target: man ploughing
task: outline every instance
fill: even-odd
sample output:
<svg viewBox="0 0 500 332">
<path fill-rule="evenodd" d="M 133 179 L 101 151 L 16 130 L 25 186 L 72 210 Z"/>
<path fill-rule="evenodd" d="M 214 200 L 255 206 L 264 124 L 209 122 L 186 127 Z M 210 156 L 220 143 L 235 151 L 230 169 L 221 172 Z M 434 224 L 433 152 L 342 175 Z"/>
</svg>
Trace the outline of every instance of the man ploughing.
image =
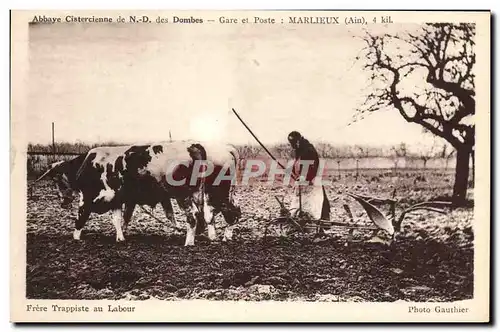
<svg viewBox="0 0 500 332">
<path fill-rule="evenodd" d="M 288 140 L 293 150 L 295 160 L 293 170 L 294 175 L 299 179 L 295 190 L 295 194 L 291 206 L 291 211 L 292 215 L 297 215 L 299 208 L 303 215 L 315 220 L 321 219 L 325 220 L 329 220 L 330 216 L 330 206 L 325 189 L 321 182 L 321 178 L 322 174 L 318 174 L 319 170 L 319 156 L 313 145 L 297 131 L 291 131 L 288 136 Z"/>
</svg>

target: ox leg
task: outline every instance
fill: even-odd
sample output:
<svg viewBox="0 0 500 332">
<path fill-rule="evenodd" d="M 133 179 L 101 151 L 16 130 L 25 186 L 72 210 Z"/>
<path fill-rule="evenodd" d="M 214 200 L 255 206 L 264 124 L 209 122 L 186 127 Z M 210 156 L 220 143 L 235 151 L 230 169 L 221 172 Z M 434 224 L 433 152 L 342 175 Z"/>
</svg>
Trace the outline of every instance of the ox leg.
<svg viewBox="0 0 500 332">
<path fill-rule="evenodd" d="M 196 230 L 197 222 L 198 210 L 192 200 L 188 198 L 184 200 L 178 200 L 178 203 L 181 209 L 185 212 L 187 220 L 186 225 L 186 235 L 185 246 L 193 246 L 195 241 Z"/>
<path fill-rule="evenodd" d="M 116 231 L 116 242 L 120 242 L 125 241 L 124 235 L 123 234 L 121 225 L 122 221 L 122 211 L 121 206 L 120 208 L 114 209 L 112 212 L 112 221 Z"/>
<path fill-rule="evenodd" d="M 80 205 L 78 211 L 78 217 L 75 223 L 75 229 L 73 234 L 73 238 L 76 240 L 80 240 L 82 229 L 84 226 L 90 215 L 90 210 L 87 206 L 83 205 Z"/>
<path fill-rule="evenodd" d="M 233 229 L 234 225 L 227 225 L 224 232 L 224 236 L 222 241 L 225 242 L 232 240 L 233 233 Z"/>
<path fill-rule="evenodd" d="M 127 231 L 126 230 L 131 219 L 136 205 L 136 204 L 131 203 L 133 204 L 125 204 L 125 207 L 123 217 L 123 223 L 122 225 L 123 231 Z"/>
<path fill-rule="evenodd" d="M 161 204 L 165 212 L 165 214 L 168 220 L 174 224 L 174 228 L 179 229 L 181 228 L 181 226 L 177 221 L 174 214 L 173 209 L 170 198 L 169 198 L 164 201 L 161 202 Z"/>
<path fill-rule="evenodd" d="M 215 217 L 219 211 L 218 212 L 219 208 L 214 205 L 212 200 L 213 198 L 211 194 L 209 194 L 205 196 L 203 209 L 203 222 L 206 222 L 208 235 L 210 241 L 215 241 L 217 237 L 215 225 Z"/>
<path fill-rule="evenodd" d="M 215 216 L 217 213 L 214 208 L 215 207 L 209 206 L 205 206 L 204 209 L 205 220 L 207 221 L 207 226 L 208 236 L 211 242 L 217 239 L 215 224 Z"/>
<path fill-rule="evenodd" d="M 239 207 L 235 206 L 232 202 L 226 201 L 222 206 L 221 211 L 225 220 L 227 225 L 224 233 L 223 242 L 231 240 L 233 235 L 233 230 L 234 226 L 237 222 L 241 215 L 241 211 Z"/>
<path fill-rule="evenodd" d="M 186 235 L 185 246 L 192 246 L 194 245 L 196 230 L 196 217 L 191 214 L 188 211 L 187 216 L 186 231 L 187 231 Z"/>
</svg>

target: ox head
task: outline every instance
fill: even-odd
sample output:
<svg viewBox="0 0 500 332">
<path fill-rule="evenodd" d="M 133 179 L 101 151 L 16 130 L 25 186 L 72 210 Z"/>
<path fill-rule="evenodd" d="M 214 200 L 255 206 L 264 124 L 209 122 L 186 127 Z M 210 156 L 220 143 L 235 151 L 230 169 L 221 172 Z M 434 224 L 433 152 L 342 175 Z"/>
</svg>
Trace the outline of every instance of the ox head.
<svg viewBox="0 0 500 332">
<path fill-rule="evenodd" d="M 60 161 L 51 164 L 46 172 L 41 175 L 40 177 L 35 180 L 35 184 L 36 183 L 45 178 L 52 178 L 56 185 L 58 191 L 58 195 L 61 199 L 61 207 L 67 209 L 70 207 L 74 199 L 74 193 L 70 181 L 70 176 L 67 171 L 67 161 Z"/>
<path fill-rule="evenodd" d="M 190 156 L 193 160 L 206 160 L 207 158 L 207 154 L 205 149 L 201 144 L 197 143 L 193 144 L 191 144 L 187 149 L 188 152 Z"/>
<path fill-rule="evenodd" d="M 227 221 L 227 223 L 231 225 L 236 223 L 240 220 L 241 216 L 241 209 L 240 207 L 235 205 L 231 200 L 230 202 L 223 204 L 222 210 Z"/>
</svg>

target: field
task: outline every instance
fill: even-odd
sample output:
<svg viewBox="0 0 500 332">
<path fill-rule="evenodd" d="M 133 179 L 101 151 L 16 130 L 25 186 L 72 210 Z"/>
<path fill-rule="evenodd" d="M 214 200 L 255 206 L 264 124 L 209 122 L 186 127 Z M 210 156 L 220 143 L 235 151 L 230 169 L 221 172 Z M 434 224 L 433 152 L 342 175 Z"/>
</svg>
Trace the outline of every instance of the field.
<svg viewBox="0 0 500 332">
<path fill-rule="evenodd" d="M 125 236 L 127 241 L 116 244 L 110 214 L 92 215 L 83 232 L 81 242 L 73 241 L 72 234 L 77 207 L 76 199 L 72 210 L 61 210 L 54 185 L 48 180 L 33 185 L 30 179 L 27 207 L 27 297 L 34 299 L 124 299 L 141 300 L 150 299 L 279 300 L 336 301 L 449 301 L 473 298 L 473 207 L 455 209 L 444 215 L 426 211 L 415 213 L 406 217 L 401 231 L 391 245 L 367 241 L 371 234 L 365 231 L 357 231 L 351 239 L 344 228 L 331 228 L 326 238 L 316 238 L 311 235 L 281 236 L 272 231 L 265 240 L 263 235 L 266 222 L 278 214 L 279 208 L 274 195 L 284 197 L 287 203 L 292 189 L 280 186 L 270 187 L 264 182 L 256 181 L 250 186 L 237 188 L 236 199 L 242 210 L 242 219 L 234 233 L 234 240 L 229 243 L 211 243 L 201 235 L 195 247 L 184 247 L 184 232 L 175 231 L 168 222 L 163 223 L 164 215 L 159 205 L 152 212 L 156 219 L 138 207 Z M 357 202 L 343 195 L 348 192 L 388 198 L 396 187 L 396 197 L 399 201 L 397 213 L 409 204 L 450 195 L 453 182 L 453 173 L 435 169 L 426 171 L 401 169 L 396 173 L 390 170 L 362 170 L 358 178 L 353 171 L 343 171 L 339 179 L 337 173 L 331 175 L 332 186 L 326 189 L 332 207 L 331 220 L 350 221 L 342 206 L 348 204 L 353 212 L 355 221 L 361 224 L 371 223 Z M 174 203 L 177 219 L 184 219 Z M 223 225 L 219 216 L 218 225 Z"/>
</svg>

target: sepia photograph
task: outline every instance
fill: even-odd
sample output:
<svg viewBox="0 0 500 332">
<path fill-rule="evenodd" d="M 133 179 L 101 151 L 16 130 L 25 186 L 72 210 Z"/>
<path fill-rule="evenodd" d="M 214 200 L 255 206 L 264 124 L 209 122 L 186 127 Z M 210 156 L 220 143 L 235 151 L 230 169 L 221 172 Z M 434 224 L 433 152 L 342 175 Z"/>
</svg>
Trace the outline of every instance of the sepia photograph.
<svg viewBox="0 0 500 332">
<path fill-rule="evenodd" d="M 271 302 L 276 312 L 261 313 L 262 321 L 303 319 L 308 309 L 294 317 L 285 304 L 299 311 L 308 304 L 322 304 L 321 321 L 489 321 L 490 133 L 490 12 L 208 11 L 12 11 L 11 24 L 13 101 L 11 111 L 12 274 L 18 275 L 11 286 L 20 292 L 11 295 L 15 320 L 130 320 L 136 314 L 149 321 L 176 320 L 176 316 L 161 307 L 183 302 L 184 319 L 205 320 L 204 303 L 254 307 L 236 317 L 210 316 L 220 321 L 259 320 L 256 315 Z M 354 310 L 370 310 L 370 305 L 377 305 L 377 311 L 356 314 Z"/>
</svg>

